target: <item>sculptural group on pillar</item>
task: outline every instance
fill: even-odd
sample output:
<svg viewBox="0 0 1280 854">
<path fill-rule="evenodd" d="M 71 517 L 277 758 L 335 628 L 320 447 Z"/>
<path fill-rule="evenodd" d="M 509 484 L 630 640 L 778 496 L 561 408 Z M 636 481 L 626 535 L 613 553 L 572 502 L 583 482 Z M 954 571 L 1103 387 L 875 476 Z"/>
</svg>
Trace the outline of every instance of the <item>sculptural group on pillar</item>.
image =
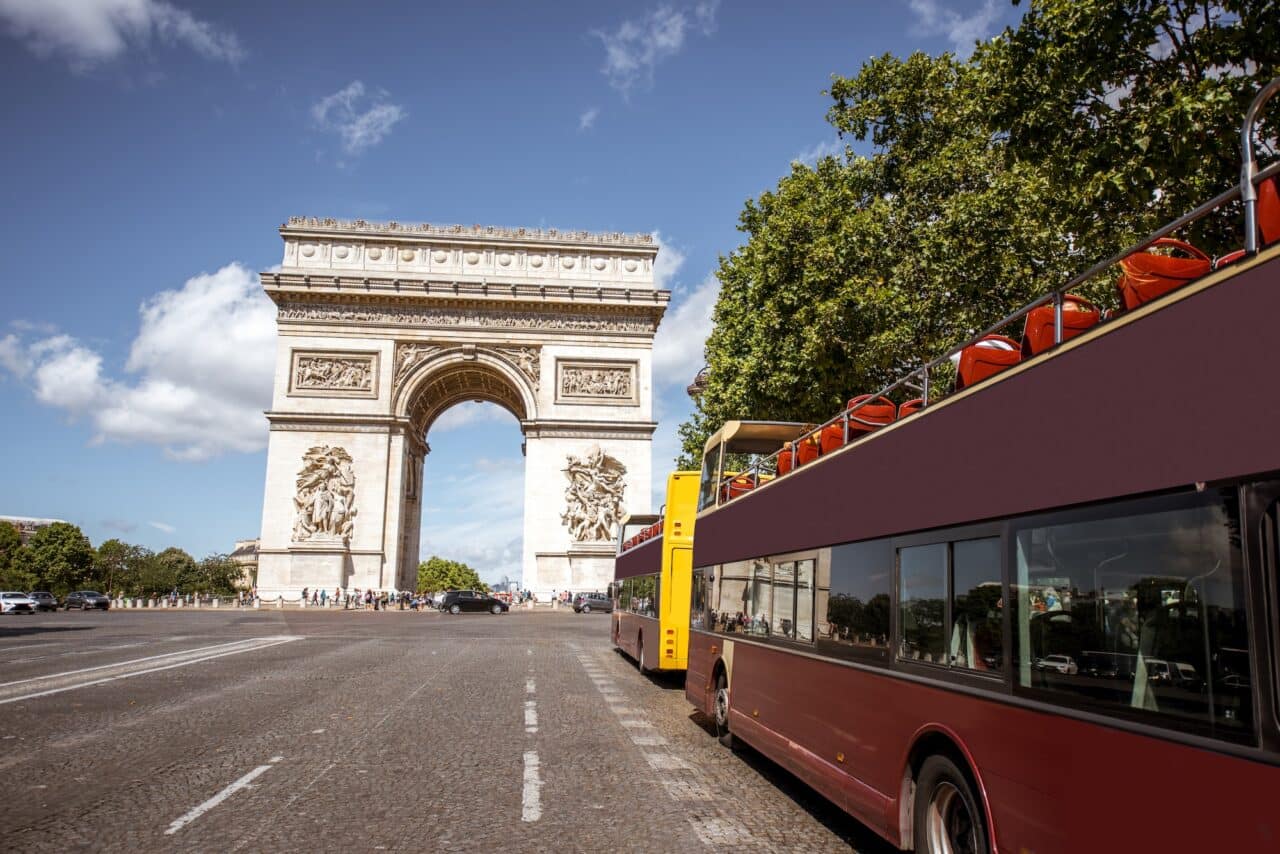
<svg viewBox="0 0 1280 854">
<path fill-rule="evenodd" d="M 620 461 L 604 453 L 596 444 L 582 458 L 567 454 L 568 465 L 565 472 L 569 485 L 565 493 L 567 508 L 561 518 L 575 542 L 596 542 L 609 541 L 614 537 L 617 525 L 621 518 L 626 468 Z"/>
<path fill-rule="evenodd" d="M 326 446 L 311 447 L 303 456 L 303 468 L 299 473 L 295 498 L 295 519 L 292 539 L 297 542 L 319 539 L 348 539 L 352 534 L 356 514 L 355 499 L 355 477 L 352 458 L 346 450 L 339 446 Z"/>
</svg>

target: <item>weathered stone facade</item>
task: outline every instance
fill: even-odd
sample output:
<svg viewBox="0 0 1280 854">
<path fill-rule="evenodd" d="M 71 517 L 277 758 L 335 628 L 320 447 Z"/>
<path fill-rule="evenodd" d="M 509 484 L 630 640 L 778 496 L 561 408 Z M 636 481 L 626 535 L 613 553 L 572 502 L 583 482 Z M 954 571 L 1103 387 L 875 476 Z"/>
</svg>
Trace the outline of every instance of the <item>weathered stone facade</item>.
<svg viewBox="0 0 1280 854">
<path fill-rule="evenodd" d="M 278 306 L 278 349 L 257 583 L 262 595 L 296 597 L 302 587 L 406 589 L 415 584 L 423 498 L 434 488 L 422 478 L 429 428 L 443 412 L 460 401 L 483 400 L 505 407 L 520 420 L 526 448 L 523 585 L 541 594 L 556 589 L 604 589 L 612 573 L 612 541 L 604 533 L 621 514 L 649 512 L 652 420 L 651 342 L 671 294 L 653 287 L 653 262 L 658 249 L 649 236 L 451 226 L 415 226 L 294 218 L 280 229 L 285 245 L 283 266 L 261 276 L 265 290 Z"/>
</svg>

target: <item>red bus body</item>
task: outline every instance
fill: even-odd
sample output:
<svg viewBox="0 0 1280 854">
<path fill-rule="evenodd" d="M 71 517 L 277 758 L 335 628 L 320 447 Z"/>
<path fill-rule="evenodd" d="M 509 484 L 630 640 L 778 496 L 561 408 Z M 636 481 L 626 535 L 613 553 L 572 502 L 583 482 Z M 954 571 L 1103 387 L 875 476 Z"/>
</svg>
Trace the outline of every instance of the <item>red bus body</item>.
<svg viewBox="0 0 1280 854">
<path fill-rule="evenodd" d="M 943 401 L 698 517 L 693 567 L 707 574 L 734 562 L 956 526 L 991 523 L 1133 496 L 1157 496 L 1280 480 L 1280 395 L 1275 391 L 1276 327 L 1280 312 L 1280 247 L 1275 246 L 1162 299 L 1080 334 L 1046 354 Z M 822 656 L 816 648 L 700 629 L 690 631 L 686 696 L 700 711 L 712 716 L 716 677 L 728 673 L 730 730 L 895 844 L 909 845 L 912 763 L 940 745 L 963 755 L 980 793 L 992 850 L 1041 854 L 1081 851 L 1280 851 L 1280 736 L 1276 698 L 1277 556 L 1271 511 L 1249 509 L 1242 535 L 1251 637 L 1253 742 L 1231 744 L 1030 698 L 1018 692 L 1007 645 L 1001 683 L 948 682 L 889 649 L 880 665 Z"/>
</svg>

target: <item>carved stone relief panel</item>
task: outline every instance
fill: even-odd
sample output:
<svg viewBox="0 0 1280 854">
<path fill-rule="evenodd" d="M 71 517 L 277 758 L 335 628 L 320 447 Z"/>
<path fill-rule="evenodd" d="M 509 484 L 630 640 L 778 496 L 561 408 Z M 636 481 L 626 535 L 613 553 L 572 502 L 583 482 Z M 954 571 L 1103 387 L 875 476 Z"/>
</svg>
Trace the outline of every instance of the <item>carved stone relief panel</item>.
<svg viewBox="0 0 1280 854">
<path fill-rule="evenodd" d="M 303 455 L 303 466 L 298 475 L 294 500 L 295 514 L 292 536 L 293 542 L 330 541 L 347 541 L 351 536 L 357 511 L 355 504 L 355 477 L 351 455 L 342 446 L 314 446 Z"/>
<path fill-rule="evenodd" d="M 346 323 L 488 329 L 493 328 L 537 330 L 629 333 L 653 333 L 657 327 L 657 318 L 647 315 L 592 314 L 561 312 L 542 314 L 514 310 L 479 308 L 420 308 L 409 306 L 348 306 L 323 303 L 289 302 L 280 304 L 277 317 L 279 322 L 339 322 Z"/>
<path fill-rule="evenodd" d="M 398 388 L 416 366 L 442 350 L 442 346 L 426 343 L 398 343 L 396 349 L 396 367 L 394 385 Z"/>
<path fill-rule="evenodd" d="M 350 397 L 376 398 L 377 394 L 377 379 L 378 353 L 374 351 L 357 352 L 292 350 L 289 394 L 297 396 Z"/>
<path fill-rule="evenodd" d="M 639 405 L 637 362 L 600 361 L 557 361 L 557 402 L 611 405 Z"/>
<path fill-rule="evenodd" d="M 617 525 L 624 513 L 623 497 L 626 486 L 624 476 L 627 470 L 623 463 L 603 452 L 599 445 L 593 445 L 582 458 L 567 454 L 567 466 L 564 471 L 569 484 L 565 491 L 566 509 L 560 520 L 567 527 L 574 542 L 609 542 L 615 537 Z"/>
<path fill-rule="evenodd" d="M 538 390 L 540 382 L 540 347 L 521 347 L 505 348 L 499 347 L 495 350 L 513 363 L 526 377 L 530 382 L 534 391 Z"/>
</svg>

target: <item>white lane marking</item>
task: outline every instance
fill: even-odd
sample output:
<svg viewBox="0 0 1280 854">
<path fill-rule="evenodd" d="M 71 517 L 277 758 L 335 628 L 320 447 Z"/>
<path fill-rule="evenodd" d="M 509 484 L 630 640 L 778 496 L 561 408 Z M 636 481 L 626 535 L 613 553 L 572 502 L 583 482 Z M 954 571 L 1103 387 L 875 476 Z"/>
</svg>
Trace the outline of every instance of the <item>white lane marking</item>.
<svg viewBox="0 0 1280 854">
<path fill-rule="evenodd" d="M 538 719 L 535 701 L 530 700 L 525 702 L 524 717 L 524 721 L 526 728 L 531 727 L 536 727 L 538 724 Z"/>
<path fill-rule="evenodd" d="M 537 822 L 541 816 L 541 809 L 540 792 L 542 784 L 539 773 L 539 758 L 536 751 L 525 751 L 523 755 L 524 768 L 523 777 L 522 808 L 522 822 Z"/>
<path fill-rule="evenodd" d="M 323 728 L 318 728 L 320 729 L 316 729 L 312 730 L 311 734 L 323 734 L 327 730 Z"/>
<path fill-rule="evenodd" d="M 105 670 L 125 668 L 146 662 L 166 660 L 170 662 L 114 675 L 45 690 L 38 690 L 6 698 L 0 698 L 0 705 L 32 699 L 147 674 L 190 665 L 217 658 L 259 650 L 302 639 L 300 636 L 281 636 L 274 638 L 258 638 L 227 644 L 223 644 L 144 658 L 0 684 L 0 691 L 20 685 L 39 682 L 49 683 L 61 679 Z"/>
<path fill-rule="evenodd" d="M 242 789 L 246 788 L 258 777 L 272 768 L 272 764 L 258 766 L 207 800 L 193 808 L 182 816 L 171 823 L 164 835 L 171 835 L 197 819 L 205 813 L 214 808 Z M 273 757 L 272 763 L 278 762 L 282 757 Z"/>
<path fill-rule="evenodd" d="M 645 720 L 623 719 L 619 721 L 622 726 L 630 728 L 652 728 L 652 724 Z"/>
<path fill-rule="evenodd" d="M 690 765 L 679 757 L 669 753 L 652 753 L 646 752 L 642 754 L 654 770 L 692 770 Z"/>
<path fill-rule="evenodd" d="M 668 742 L 664 737 L 655 735 L 642 735 L 634 734 L 630 736 L 632 742 L 638 746 L 665 746 Z"/>
<path fill-rule="evenodd" d="M 526 689 L 527 693 L 531 694 L 535 693 L 536 687 L 535 680 L 531 678 L 526 681 Z"/>
</svg>

